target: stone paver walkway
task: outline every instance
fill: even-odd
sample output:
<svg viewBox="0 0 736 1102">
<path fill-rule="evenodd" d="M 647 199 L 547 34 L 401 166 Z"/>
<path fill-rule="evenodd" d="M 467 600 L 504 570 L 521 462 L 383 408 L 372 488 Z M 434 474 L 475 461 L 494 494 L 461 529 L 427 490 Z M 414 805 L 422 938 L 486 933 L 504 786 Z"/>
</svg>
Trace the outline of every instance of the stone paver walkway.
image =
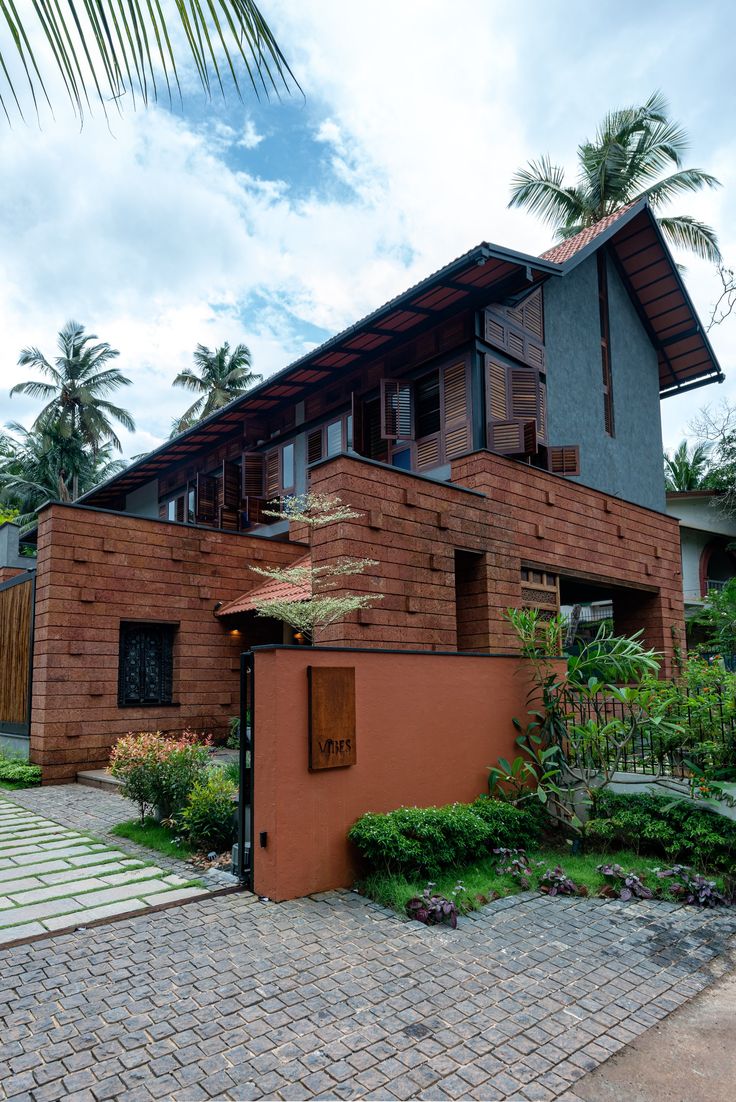
<svg viewBox="0 0 736 1102">
<path fill-rule="evenodd" d="M 90 833 L 129 855 L 150 862 L 153 852 L 131 841 L 111 834 L 111 828 L 122 822 L 136 817 L 137 811 L 133 804 L 116 793 L 74 784 L 48 786 L 3 792 L 3 797 L 34 813 L 84 833 Z M 212 889 L 235 885 L 236 879 L 218 870 L 211 870 L 203 874 L 202 870 L 182 859 L 172 858 L 156 852 L 153 857 L 160 867 L 187 879 L 200 878 Z"/>
<path fill-rule="evenodd" d="M 575 1100 L 575 1082 L 709 984 L 736 931 L 736 911 L 705 911 L 666 904 L 522 896 L 494 903 L 452 931 L 403 921 L 347 891 L 283 904 L 262 903 L 245 894 L 221 897 L 4 951 L 0 976 L 0 1095 L 13 1100 L 82 1102 L 269 1098 L 464 1099 Z"/>
<path fill-rule="evenodd" d="M 152 862 L 130 857 L 125 852 L 20 807 L 15 803 L 0 797 L 0 945 L 146 908 L 207 895 L 206 887 L 192 885 L 191 878 L 168 872 Z"/>
</svg>

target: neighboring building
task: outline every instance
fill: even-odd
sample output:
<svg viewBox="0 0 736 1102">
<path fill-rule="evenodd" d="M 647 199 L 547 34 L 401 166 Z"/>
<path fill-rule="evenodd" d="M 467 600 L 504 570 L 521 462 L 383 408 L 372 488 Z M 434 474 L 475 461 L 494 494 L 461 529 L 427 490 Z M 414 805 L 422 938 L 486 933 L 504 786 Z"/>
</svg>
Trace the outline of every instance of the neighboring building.
<svg viewBox="0 0 736 1102">
<path fill-rule="evenodd" d="M 678 524 L 665 511 L 659 400 L 724 378 L 649 206 L 640 202 L 537 258 L 483 243 L 89 494 L 78 505 L 51 505 L 39 521 L 30 753 L 49 779 L 68 779 L 80 768 L 103 764 L 114 739 L 134 726 L 223 730 L 238 705 L 238 655 L 245 647 L 284 639 L 282 626 L 254 617 L 252 593 L 262 582 L 248 564 L 293 563 L 308 551 L 300 535 L 263 515 L 266 501 L 308 488 L 334 493 L 361 511 L 361 518 L 315 532 L 309 552 L 316 566 L 345 553 L 379 560 L 374 572 L 350 582 L 381 594 L 382 601 L 320 632 L 316 642 L 340 646 L 446 651 L 513 652 L 517 645 L 504 611 L 525 604 L 553 611 L 562 605 L 610 600 L 617 630 L 641 629 L 669 664 L 683 626 Z"/>
<path fill-rule="evenodd" d="M 711 592 L 722 589 L 726 582 L 736 575 L 736 519 L 724 513 L 719 507 L 722 493 L 711 490 L 667 493 L 667 513 L 679 520 L 682 557 L 682 584 L 686 616 L 698 610 Z"/>
</svg>

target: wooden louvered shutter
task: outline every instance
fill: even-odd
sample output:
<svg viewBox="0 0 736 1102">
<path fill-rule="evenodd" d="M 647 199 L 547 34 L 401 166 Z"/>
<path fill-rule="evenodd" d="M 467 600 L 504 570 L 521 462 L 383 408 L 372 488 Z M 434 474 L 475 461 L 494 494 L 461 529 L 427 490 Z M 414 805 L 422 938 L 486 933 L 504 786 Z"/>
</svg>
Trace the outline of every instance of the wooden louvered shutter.
<svg viewBox="0 0 736 1102">
<path fill-rule="evenodd" d="M 525 442 L 524 431 L 524 422 L 517 420 L 509 420 L 505 421 L 494 421 L 490 423 L 488 443 L 490 450 L 501 454 L 520 455 L 524 453 Z"/>
<path fill-rule="evenodd" d="M 265 459 L 265 496 L 269 500 L 278 496 L 280 488 L 279 455 L 278 449 L 274 449 L 266 454 Z"/>
<path fill-rule="evenodd" d="M 487 342 L 497 348 L 505 350 L 507 348 L 508 336 L 508 326 L 504 318 L 490 309 L 486 311 L 485 320 L 485 335 Z"/>
<path fill-rule="evenodd" d="M 571 445 L 566 446 L 554 446 L 549 448 L 549 469 L 556 474 L 566 476 L 580 476 L 580 466 L 579 447 Z"/>
<path fill-rule="evenodd" d="M 243 453 L 242 462 L 242 497 L 247 498 L 262 498 L 264 491 L 264 468 L 263 455 L 259 453 Z"/>
<path fill-rule="evenodd" d="M 547 409 L 546 384 L 539 380 L 538 386 L 539 408 L 539 414 L 537 422 L 537 435 L 540 443 L 546 442 L 547 434 Z"/>
<path fill-rule="evenodd" d="M 509 416 L 507 366 L 491 357 L 486 357 L 486 399 L 489 422 L 496 420 L 506 420 Z"/>
<path fill-rule="evenodd" d="M 160 520 L 168 520 L 168 509 L 166 503 L 161 503 L 159 506 L 159 510 L 158 514 Z"/>
<path fill-rule="evenodd" d="M 366 441 L 366 428 L 365 405 L 362 399 L 353 391 L 351 398 L 352 438 L 352 450 L 361 456 L 365 453 Z"/>
<path fill-rule="evenodd" d="M 522 326 L 540 341 L 544 342 L 543 293 L 541 287 L 525 299 L 521 305 L 522 319 Z"/>
<path fill-rule="evenodd" d="M 198 523 L 209 524 L 214 524 L 217 515 L 216 506 L 218 480 L 211 476 L 198 474 L 196 481 L 196 519 Z"/>
<path fill-rule="evenodd" d="M 538 418 L 538 387 L 539 381 L 536 373 L 528 370 L 512 368 L 509 373 L 511 403 L 511 416 L 526 421 Z"/>
<path fill-rule="evenodd" d="M 416 466 L 417 470 L 423 470 L 439 466 L 441 461 L 440 456 L 440 434 L 434 434 L 434 435 L 426 437 L 417 443 L 416 448 Z"/>
<path fill-rule="evenodd" d="M 413 390 L 411 382 L 402 380 L 381 379 L 381 435 L 384 439 L 403 440 L 410 440 L 414 439 Z"/>
<path fill-rule="evenodd" d="M 185 511 L 186 499 L 185 494 L 176 498 L 175 509 L 175 518 L 177 522 L 182 523 L 185 521 Z"/>
<path fill-rule="evenodd" d="M 443 374 L 444 398 L 444 432 L 445 458 L 451 458 L 461 454 L 471 448 L 467 368 L 465 361 L 446 367 Z"/>
<path fill-rule="evenodd" d="M 318 428 L 309 432 L 307 436 L 307 465 L 310 466 L 320 461 L 323 457 L 323 432 L 322 428 Z"/>
<path fill-rule="evenodd" d="M 225 460 L 222 466 L 221 488 L 222 498 L 222 508 L 229 510 L 239 510 L 241 497 L 240 488 L 240 474 L 237 463 Z"/>
</svg>

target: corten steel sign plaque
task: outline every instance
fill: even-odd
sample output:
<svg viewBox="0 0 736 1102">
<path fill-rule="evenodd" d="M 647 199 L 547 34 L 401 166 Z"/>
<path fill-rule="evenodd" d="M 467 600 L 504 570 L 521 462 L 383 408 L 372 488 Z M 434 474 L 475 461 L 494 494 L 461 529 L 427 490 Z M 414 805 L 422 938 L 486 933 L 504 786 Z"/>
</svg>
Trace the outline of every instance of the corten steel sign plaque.
<svg viewBox="0 0 736 1102">
<path fill-rule="evenodd" d="M 356 765 L 355 692 L 355 667 L 317 667 L 307 666 L 309 693 L 309 771 L 337 768 Z"/>
</svg>

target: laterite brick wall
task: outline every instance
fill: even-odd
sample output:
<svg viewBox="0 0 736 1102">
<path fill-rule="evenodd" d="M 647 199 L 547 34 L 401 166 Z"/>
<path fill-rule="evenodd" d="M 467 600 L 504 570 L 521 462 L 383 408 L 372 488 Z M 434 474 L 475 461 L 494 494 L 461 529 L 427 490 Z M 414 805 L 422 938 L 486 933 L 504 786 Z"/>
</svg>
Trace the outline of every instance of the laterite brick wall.
<svg viewBox="0 0 736 1102">
<path fill-rule="evenodd" d="M 185 727 L 221 734 L 239 707 L 239 655 L 244 646 L 241 636 L 232 633 L 212 614 L 216 601 L 228 602 L 263 580 L 248 569 L 248 563 L 285 564 L 304 554 L 303 546 L 64 505 L 52 505 L 41 513 L 39 526 L 30 760 L 42 766 L 44 782 L 73 780 L 78 770 L 105 766 L 113 741 L 130 730 L 181 730 Z M 119 629 L 121 620 L 178 622 L 174 648 L 174 699 L 179 706 L 117 707 Z"/>
<path fill-rule="evenodd" d="M 342 455 L 313 469 L 312 489 L 337 495 L 364 513 L 360 519 L 315 532 L 312 552 L 317 563 L 342 555 L 374 558 L 379 564 L 362 577 L 350 580 L 350 587 L 382 595 L 382 600 L 343 623 L 320 631 L 318 642 L 327 644 L 453 650 L 457 641 L 454 549 L 484 552 L 485 595 L 488 611 L 486 625 L 476 624 L 478 648 L 509 652 L 517 646 L 504 612 L 521 604 L 521 565 L 529 565 L 600 585 L 610 592 L 615 584 L 623 588 L 613 597 L 618 629 L 628 631 L 643 626 L 648 643 L 665 653 L 669 665 L 675 641 L 680 643 L 683 621 L 678 523 L 674 519 L 488 452 L 476 452 L 453 463 L 453 484 L 437 483 Z"/>
</svg>

